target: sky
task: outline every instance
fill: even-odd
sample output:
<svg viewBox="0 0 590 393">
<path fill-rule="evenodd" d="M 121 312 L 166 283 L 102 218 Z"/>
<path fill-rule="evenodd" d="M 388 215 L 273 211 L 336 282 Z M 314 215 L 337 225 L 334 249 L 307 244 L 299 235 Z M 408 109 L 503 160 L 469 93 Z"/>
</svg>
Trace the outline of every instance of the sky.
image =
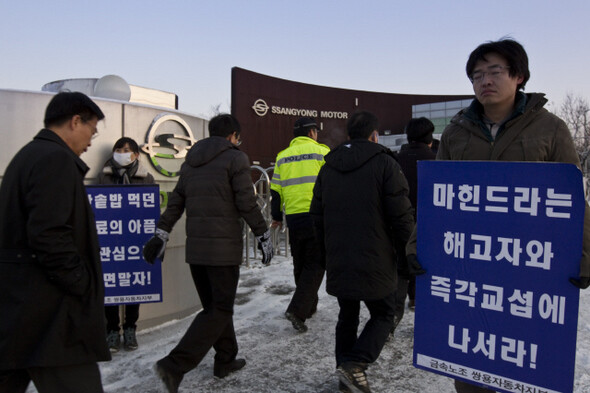
<svg viewBox="0 0 590 393">
<path fill-rule="evenodd" d="M 64 1 L 0 0 L 0 88 L 38 91 L 48 82 L 73 78 L 98 78 L 111 74 L 119 75 L 130 84 L 177 93 L 181 112 L 209 118 L 217 107 L 223 111 L 231 111 L 231 68 L 235 66 L 279 78 L 330 87 L 391 93 L 422 94 L 473 94 L 464 70 L 468 54 L 481 43 L 509 36 L 522 43 L 529 55 L 531 77 L 525 91 L 546 93 L 552 107 L 558 108 L 568 93 L 590 100 L 590 79 L 588 75 L 590 52 L 587 41 L 590 36 L 590 1 L 580 0 L 563 2 L 539 0 L 481 2 L 470 0 L 445 1 L 351 0 L 250 1 L 142 0 Z"/>
</svg>

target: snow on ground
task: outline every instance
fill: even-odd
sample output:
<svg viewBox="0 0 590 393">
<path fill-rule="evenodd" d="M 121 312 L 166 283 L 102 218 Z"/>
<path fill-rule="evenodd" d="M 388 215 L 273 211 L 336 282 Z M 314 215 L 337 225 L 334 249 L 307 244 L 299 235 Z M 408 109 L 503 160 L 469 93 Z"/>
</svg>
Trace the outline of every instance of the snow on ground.
<svg viewBox="0 0 590 393">
<path fill-rule="evenodd" d="M 338 392 L 338 380 L 335 375 L 334 346 L 334 332 L 338 310 L 336 299 L 326 294 L 324 286 L 320 289 L 320 300 L 317 313 L 307 323 L 309 330 L 303 334 L 296 332 L 283 316 L 294 289 L 291 258 L 276 255 L 270 266 L 263 267 L 259 261 L 253 261 L 250 267 L 243 266 L 235 309 L 234 321 L 240 350 L 238 357 L 246 358 L 247 364 L 245 368 L 223 379 L 213 378 L 213 350 L 209 353 L 198 367 L 185 375 L 180 387 L 182 393 L 202 392 L 311 393 Z M 100 364 L 105 393 L 131 392 L 144 393 L 167 392 L 153 370 L 154 363 L 174 347 L 192 321 L 194 315 L 181 320 L 169 322 L 157 327 L 138 332 L 139 349 L 132 352 L 121 351 L 113 356 L 113 361 Z M 396 330 L 394 339 L 386 344 L 378 360 L 366 371 L 373 392 L 420 393 L 453 393 L 454 389 L 452 379 L 412 367 L 412 358 L 414 313 L 406 308 L 404 318 Z M 574 393 L 590 393 L 590 289 L 581 293 Z M 364 308 L 362 326 L 369 315 Z M 32 386 L 27 392 L 36 392 Z"/>
</svg>

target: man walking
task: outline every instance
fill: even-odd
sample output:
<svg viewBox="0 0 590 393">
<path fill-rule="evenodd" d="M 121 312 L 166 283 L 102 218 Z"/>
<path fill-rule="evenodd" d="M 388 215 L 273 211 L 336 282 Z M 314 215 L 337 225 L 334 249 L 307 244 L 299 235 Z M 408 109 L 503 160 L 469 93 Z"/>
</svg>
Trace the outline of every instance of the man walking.
<svg viewBox="0 0 590 393">
<path fill-rule="evenodd" d="M 47 106 L 44 121 L 45 127 L 24 147 L 14 157 L 6 169 L 0 188 L 0 338 L 0 391 L 4 393 L 24 393 L 31 380 L 39 392 L 56 393 L 103 393 L 98 361 L 110 360 L 110 353 L 107 347 L 104 314 L 104 288 L 96 226 L 83 181 L 89 168 L 79 157 L 91 144 L 91 139 L 97 135 L 97 122 L 105 117 L 99 107 L 84 94 L 67 92 L 55 95 Z"/>
<path fill-rule="evenodd" d="M 310 212 L 325 249 L 327 282 L 326 287 L 329 294 L 337 297 L 340 308 L 336 330 L 336 346 L 335 351 L 337 368 L 340 375 L 341 391 L 370 392 L 365 372 L 368 365 L 377 359 L 386 341 L 394 322 L 396 283 L 397 279 L 395 241 L 405 244 L 413 228 L 413 218 L 407 182 L 390 151 L 378 143 L 378 119 L 370 112 L 357 112 L 351 116 L 347 124 L 349 139 L 326 156 L 326 164 L 319 173 L 314 190 Z M 370 311 L 370 319 L 357 337 L 361 300 Z"/>
<path fill-rule="evenodd" d="M 285 315 L 297 331 L 302 332 L 308 331 L 304 321 L 309 318 L 315 313 L 318 301 L 317 293 L 324 276 L 324 266 L 318 243 L 313 231 L 313 227 L 309 212 L 313 189 L 317 175 L 324 162 L 324 157 L 329 151 L 328 147 L 317 142 L 319 129 L 314 119 L 307 117 L 302 117 L 295 122 L 294 129 L 294 138 L 287 149 L 283 150 L 277 155 L 275 167 L 271 183 L 271 212 L 273 219 L 272 227 L 279 227 L 282 223 L 282 204 L 284 206 L 289 234 L 290 247 L 293 258 L 296 290 L 286 311 Z"/>
<path fill-rule="evenodd" d="M 203 309 L 196 317 L 176 347 L 165 357 L 157 362 L 156 371 L 170 393 L 176 393 L 184 375 L 197 366 L 212 347 L 216 352 L 214 360 L 214 376 L 222 378 L 246 365 L 245 359 L 236 359 L 238 348 L 233 322 L 233 309 L 239 278 L 243 247 L 241 217 L 249 225 L 258 240 L 264 264 L 269 264 L 273 254 L 270 233 L 254 196 L 248 156 L 237 148 L 240 143 L 240 124 L 231 114 L 220 114 L 209 121 L 210 137 L 199 141 L 191 148 L 181 168 L 178 183 L 170 196 L 166 211 L 162 215 L 157 225 L 156 235 L 147 242 L 144 248 L 144 258 L 151 263 L 162 257 L 171 229 L 186 210 L 186 257 Z"/>
</svg>

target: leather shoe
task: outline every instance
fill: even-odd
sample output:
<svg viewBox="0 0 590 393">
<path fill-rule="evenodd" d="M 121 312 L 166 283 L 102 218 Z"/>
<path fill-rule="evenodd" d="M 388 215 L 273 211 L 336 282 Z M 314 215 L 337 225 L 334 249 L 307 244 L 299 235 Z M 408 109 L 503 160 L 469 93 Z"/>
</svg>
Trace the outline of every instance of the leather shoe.
<svg viewBox="0 0 590 393">
<path fill-rule="evenodd" d="M 246 363 L 245 359 L 235 359 L 228 363 L 222 363 L 214 362 L 214 376 L 220 378 L 224 378 L 230 374 L 243 368 Z"/>
</svg>

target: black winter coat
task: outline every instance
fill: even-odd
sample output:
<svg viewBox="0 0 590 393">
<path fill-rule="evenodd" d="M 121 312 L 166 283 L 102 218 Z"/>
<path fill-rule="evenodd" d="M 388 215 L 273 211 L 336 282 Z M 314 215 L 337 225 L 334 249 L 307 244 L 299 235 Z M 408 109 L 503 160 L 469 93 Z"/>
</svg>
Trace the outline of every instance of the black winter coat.
<svg viewBox="0 0 590 393">
<path fill-rule="evenodd" d="M 180 170 L 180 175 L 177 185 L 169 197 L 167 208 L 159 220 L 158 227 L 169 233 L 186 208 L 186 262 L 190 264 L 210 266 L 236 266 L 241 264 L 243 248 L 241 218 L 244 218 L 256 236 L 262 235 L 268 228 L 257 203 L 251 178 L 249 160 L 247 156 L 225 138 L 214 136 L 199 141 L 191 148 Z"/>
<path fill-rule="evenodd" d="M 106 343 L 104 316 L 104 288 L 94 216 L 82 181 L 89 167 L 53 132 L 44 128 L 34 139 L 17 153 L 8 166 L 0 187 L 0 370 L 82 364 L 111 359 Z"/>
<path fill-rule="evenodd" d="M 435 154 L 427 144 L 420 142 L 410 142 L 406 148 L 400 151 L 397 155 L 397 160 L 408 182 L 409 188 L 409 198 L 415 210 L 417 206 L 417 161 L 424 160 L 433 160 L 437 157 Z"/>
<path fill-rule="evenodd" d="M 397 281 L 394 239 L 405 244 L 413 228 L 412 208 L 408 196 L 408 183 L 387 147 L 365 140 L 352 140 L 341 145 L 324 157 L 326 162 L 316 180 L 310 211 L 320 237 L 324 242 L 326 256 L 327 292 L 336 297 L 354 300 L 376 300 L 384 298 L 395 290 Z"/>
</svg>

